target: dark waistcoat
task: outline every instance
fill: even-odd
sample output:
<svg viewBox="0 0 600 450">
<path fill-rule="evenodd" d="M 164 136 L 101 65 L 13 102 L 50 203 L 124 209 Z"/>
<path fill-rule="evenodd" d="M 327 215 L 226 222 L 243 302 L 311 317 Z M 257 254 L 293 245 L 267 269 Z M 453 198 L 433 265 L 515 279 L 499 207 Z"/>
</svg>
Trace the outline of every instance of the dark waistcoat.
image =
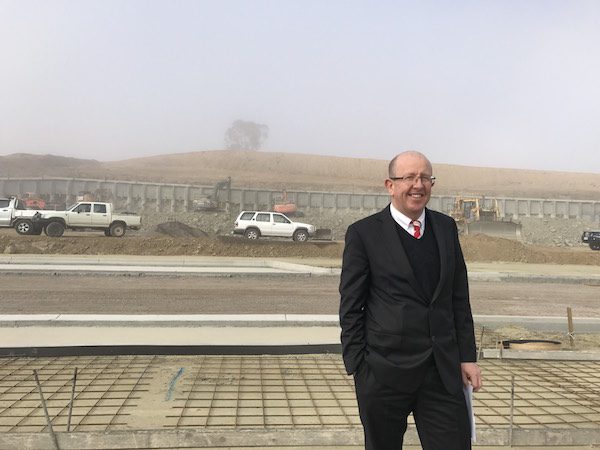
<svg viewBox="0 0 600 450">
<path fill-rule="evenodd" d="M 440 273 L 440 264 L 439 249 L 431 226 L 426 226 L 423 236 L 419 239 L 415 238 L 403 228 L 396 223 L 396 228 L 403 247 L 406 253 L 408 260 L 416 278 L 423 290 L 428 300 L 431 301 L 434 293 L 439 281 Z"/>
</svg>

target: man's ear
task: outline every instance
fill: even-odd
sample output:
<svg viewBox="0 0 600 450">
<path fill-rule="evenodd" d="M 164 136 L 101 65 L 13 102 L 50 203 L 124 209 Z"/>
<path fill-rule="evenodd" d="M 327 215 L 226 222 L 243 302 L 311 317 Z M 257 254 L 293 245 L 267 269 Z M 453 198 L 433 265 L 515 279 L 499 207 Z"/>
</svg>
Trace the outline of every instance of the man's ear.
<svg viewBox="0 0 600 450">
<path fill-rule="evenodd" d="M 393 193 L 393 181 L 389 179 L 386 179 L 384 184 L 389 194 L 392 195 Z"/>
</svg>

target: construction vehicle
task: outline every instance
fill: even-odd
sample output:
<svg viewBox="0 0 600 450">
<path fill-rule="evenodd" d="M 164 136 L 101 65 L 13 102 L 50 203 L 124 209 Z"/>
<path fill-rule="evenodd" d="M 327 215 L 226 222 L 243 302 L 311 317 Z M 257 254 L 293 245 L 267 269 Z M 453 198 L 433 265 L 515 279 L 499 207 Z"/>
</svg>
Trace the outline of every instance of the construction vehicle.
<svg viewBox="0 0 600 450">
<path fill-rule="evenodd" d="M 21 199 L 26 209 L 42 210 L 46 208 L 46 202 L 39 194 L 30 192 L 26 192 L 22 199 Z"/>
<path fill-rule="evenodd" d="M 297 210 L 297 204 L 288 199 L 287 191 L 283 190 L 281 197 L 277 200 L 278 202 L 273 205 L 273 211 L 291 216 L 303 216 L 303 214 Z"/>
<path fill-rule="evenodd" d="M 114 198 L 113 193 L 110 189 L 103 188 L 99 188 L 93 191 L 81 191 L 77 193 L 76 200 L 78 202 L 105 202 L 109 203 L 113 202 Z"/>
<path fill-rule="evenodd" d="M 304 217 L 304 213 L 297 209 L 297 204 L 294 202 L 288 199 L 288 195 L 286 190 L 284 189 L 281 196 L 275 201 L 279 202 L 273 205 L 273 211 L 284 214 L 291 217 Z M 313 237 L 312 236 L 312 240 L 326 240 L 331 241 L 333 238 L 332 230 L 329 228 L 317 228 Z"/>
<path fill-rule="evenodd" d="M 96 200 L 96 199 L 95 195 L 91 192 L 87 191 L 80 191 L 76 197 L 76 201 L 79 202 L 92 202 Z"/>
<path fill-rule="evenodd" d="M 194 211 L 217 211 L 228 210 L 230 201 L 231 183 L 231 177 L 228 177 L 227 180 L 219 181 L 214 185 L 212 194 L 200 199 L 193 200 L 193 207 Z M 224 209 L 222 203 L 219 199 L 219 192 L 223 189 L 228 191 Z"/>
<path fill-rule="evenodd" d="M 42 233 L 42 227 L 34 224 L 32 219 L 35 214 L 39 214 L 37 210 L 27 209 L 23 201 L 11 196 L 8 198 L 0 198 L 0 227 L 14 227 L 18 234 L 25 235 L 38 235 Z"/>
<path fill-rule="evenodd" d="M 588 244 L 591 249 L 594 250 L 600 250 L 600 231 L 584 231 L 581 238 L 582 242 Z"/>
<path fill-rule="evenodd" d="M 496 198 L 474 197 L 466 197 L 458 196 L 455 200 L 453 209 L 449 214 L 455 219 L 460 233 L 465 234 L 482 234 L 499 237 L 521 240 L 521 224 L 503 218 L 500 212 L 497 199 Z"/>
</svg>

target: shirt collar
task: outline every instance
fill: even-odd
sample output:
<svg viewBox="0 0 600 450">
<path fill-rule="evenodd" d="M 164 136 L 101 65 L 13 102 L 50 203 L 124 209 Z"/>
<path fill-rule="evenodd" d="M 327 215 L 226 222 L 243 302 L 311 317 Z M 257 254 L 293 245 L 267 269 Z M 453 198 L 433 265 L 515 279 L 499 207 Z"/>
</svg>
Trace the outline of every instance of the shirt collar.
<svg viewBox="0 0 600 450">
<path fill-rule="evenodd" d="M 399 224 L 401 227 L 412 235 L 414 231 L 414 228 L 412 224 L 412 220 L 397 209 L 390 202 L 390 209 L 391 215 L 395 222 Z M 425 229 L 426 224 L 425 221 L 425 208 L 417 220 L 421 223 L 421 236 L 423 236 Z"/>
</svg>

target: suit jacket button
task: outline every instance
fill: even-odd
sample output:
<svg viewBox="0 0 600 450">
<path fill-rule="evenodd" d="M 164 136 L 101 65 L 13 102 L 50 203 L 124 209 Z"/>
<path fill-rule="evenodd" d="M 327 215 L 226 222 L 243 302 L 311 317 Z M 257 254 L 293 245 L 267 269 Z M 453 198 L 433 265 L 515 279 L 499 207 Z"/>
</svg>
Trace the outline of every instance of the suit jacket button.
<svg viewBox="0 0 600 450">
<path fill-rule="evenodd" d="M 434 343 L 435 343 L 436 336 L 435 338 L 434 334 L 432 337 L 431 335 L 431 342 Z"/>
</svg>

